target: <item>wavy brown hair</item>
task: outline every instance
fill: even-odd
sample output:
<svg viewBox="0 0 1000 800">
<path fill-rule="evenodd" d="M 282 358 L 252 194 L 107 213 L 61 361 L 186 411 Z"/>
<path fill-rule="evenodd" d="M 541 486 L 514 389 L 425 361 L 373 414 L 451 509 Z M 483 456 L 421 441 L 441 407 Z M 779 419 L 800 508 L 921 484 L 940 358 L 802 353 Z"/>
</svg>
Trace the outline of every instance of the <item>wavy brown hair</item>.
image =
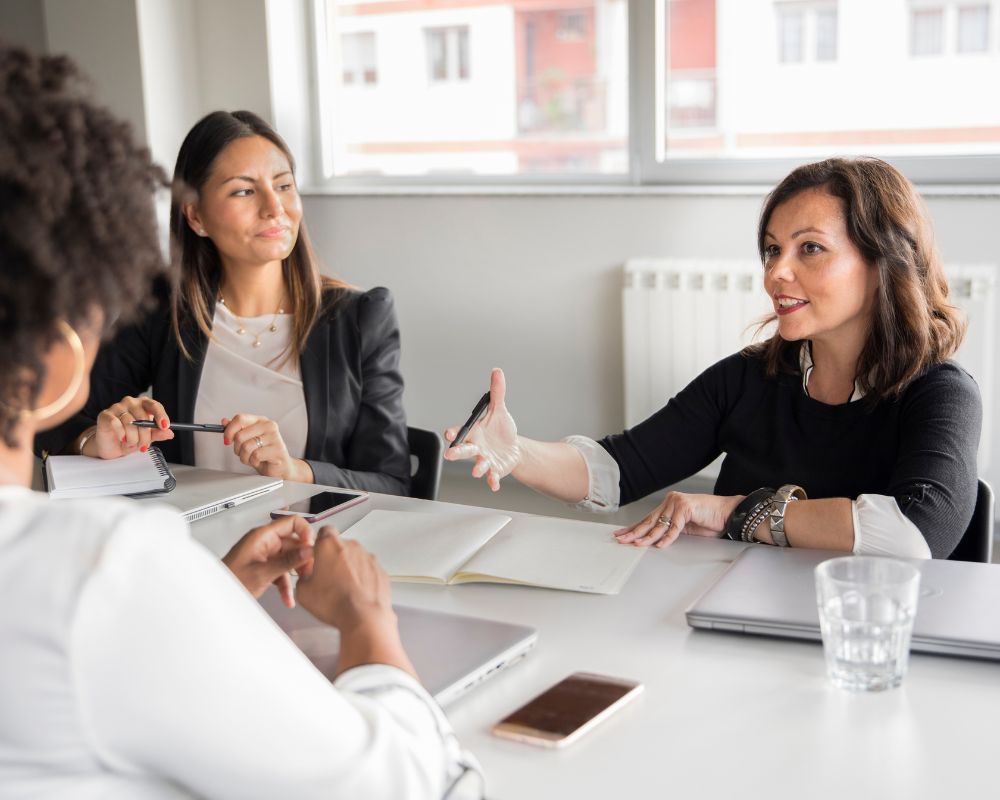
<svg viewBox="0 0 1000 800">
<path fill-rule="evenodd" d="M 179 347 L 188 359 L 192 358 L 183 341 L 181 331 L 185 320 L 192 320 L 206 338 L 212 338 L 212 313 L 221 280 L 221 263 L 218 251 L 210 238 L 198 236 L 190 227 L 183 213 L 183 205 L 197 197 L 210 175 L 218 155 L 234 140 L 259 135 L 274 144 L 286 157 L 294 176 L 295 161 L 286 143 L 268 123 L 250 111 L 216 111 L 205 116 L 189 131 L 180 148 L 174 172 L 174 195 L 170 212 L 170 227 L 175 259 L 180 262 L 179 284 L 172 293 L 171 309 L 173 330 Z M 324 304 L 324 292 L 349 287 L 346 283 L 320 274 L 304 221 L 302 221 L 292 251 L 281 265 L 293 315 L 292 334 L 286 357 L 298 359 L 304 349 L 308 336 L 319 317 L 337 297 L 338 293 L 328 294 Z"/>
<path fill-rule="evenodd" d="M 167 269 L 159 244 L 154 201 L 154 190 L 167 187 L 166 175 L 151 162 L 149 151 L 135 143 L 130 126 L 90 99 L 89 84 L 67 57 L 40 57 L 0 42 L 0 435 L 8 446 L 15 447 L 14 432 L 24 410 L 34 407 L 44 378 L 44 355 L 60 336 L 58 324 L 62 320 L 75 327 L 93 323 L 95 309 L 103 310 L 106 336 L 112 323 L 133 321 L 150 298 L 153 281 Z"/>
<path fill-rule="evenodd" d="M 803 191 L 818 188 L 842 201 L 848 235 L 871 269 L 877 270 L 879 279 L 871 326 L 857 365 L 857 381 L 871 402 L 898 397 L 915 377 L 954 354 L 965 336 L 966 322 L 960 312 L 948 302 L 949 289 L 940 258 L 933 243 L 932 231 L 925 205 L 913 185 L 896 169 L 881 159 L 869 158 L 834 158 L 796 168 L 766 197 L 758 225 L 757 244 L 762 264 L 766 259 L 765 233 L 775 208 Z M 770 339 L 746 349 L 745 353 L 764 358 L 769 377 L 796 368 L 799 343 L 784 341 L 776 332 Z M 773 313 L 761 323 L 762 328 L 777 320 Z"/>
</svg>

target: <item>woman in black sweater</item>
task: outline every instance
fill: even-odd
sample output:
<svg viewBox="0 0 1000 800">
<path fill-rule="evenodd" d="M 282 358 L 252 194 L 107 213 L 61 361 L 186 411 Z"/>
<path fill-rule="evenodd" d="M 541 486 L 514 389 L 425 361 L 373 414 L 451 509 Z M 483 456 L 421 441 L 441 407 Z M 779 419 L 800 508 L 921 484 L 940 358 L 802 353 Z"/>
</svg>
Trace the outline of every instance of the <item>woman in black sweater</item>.
<svg viewBox="0 0 1000 800">
<path fill-rule="evenodd" d="M 725 456 L 713 495 L 669 492 L 655 511 L 615 535 L 625 544 L 667 546 L 681 533 L 814 548 L 918 557 L 948 557 L 969 524 L 976 499 L 976 457 L 982 417 L 980 393 L 972 377 L 950 359 L 963 339 L 965 324 L 948 301 L 948 288 L 923 205 L 913 186 L 896 169 L 878 159 L 833 159 L 797 168 L 767 197 L 758 227 L 758 248 L 765 272 L 765 288 L 773 302 L 777 332 L 768 340 L 711 366 L 653 416 L 629 430 L 597 441 L 575 436 L 553 444 L 522 438 L 505 407 L 503 374 L 493 371 L 489 413 L 464 442 L 445 453 L 450 460 L 474 458 L 473 476 L 485 476 L 494 492 L 507 473 L 547 495 L 594 510 L 612 510 L 696 473 L 723 452 Z"/>
</svg>

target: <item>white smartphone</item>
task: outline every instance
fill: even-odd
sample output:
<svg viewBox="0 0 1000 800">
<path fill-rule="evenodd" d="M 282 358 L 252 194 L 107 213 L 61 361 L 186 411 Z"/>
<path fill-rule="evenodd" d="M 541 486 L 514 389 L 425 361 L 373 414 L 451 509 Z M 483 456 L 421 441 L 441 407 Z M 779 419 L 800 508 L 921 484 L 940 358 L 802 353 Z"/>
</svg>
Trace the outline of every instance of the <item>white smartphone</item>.
<svg viewBox="0 0 1000 800">
<path fill-rule="evenodd" d="M 537 745 L 559 748 L 572 743 L 642 691 L 642 685 L 636 681 L 582 672 L 568 676 L 504 718 L 491 729 L 498 736 Z"/>
<path fill-rule="evenodd" d="M 369 493 L 364 491 L 346 490 L 321 492 L 306 499 L 276 510 L 271 511 L 270 516 L 276 518 L 287 516 L 300 516 L 310 523 L 319 521 L 333 514 L 358 504 L 368 499 Z"/>
</svg>

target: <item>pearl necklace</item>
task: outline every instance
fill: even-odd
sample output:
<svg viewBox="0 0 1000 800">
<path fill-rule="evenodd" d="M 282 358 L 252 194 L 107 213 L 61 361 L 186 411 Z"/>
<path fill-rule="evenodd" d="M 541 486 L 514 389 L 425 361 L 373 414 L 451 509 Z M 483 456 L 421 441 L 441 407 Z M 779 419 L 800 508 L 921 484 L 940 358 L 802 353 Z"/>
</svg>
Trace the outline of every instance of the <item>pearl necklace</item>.
<svg viewBox="0 0 1000 800">
<path fill-rule="evenodd" d="M 255 337 L 251 347 L 260 348 L 262 345 L 260 338 L 265 332 L 275 333 L 278 329 L 276 324 L 277 316 L 284 313 L 284 309 L 279 306 L 276 310 L 269 325 L 255 333 L 250 333 Z M 219 302 L 230 310 L 236 318 L 238 323 L 237 334 L 242 336 L 248 332 L 242 318 L 235 314 L 226 302 L 220 290 L 219 295 Z"/>
</svg>

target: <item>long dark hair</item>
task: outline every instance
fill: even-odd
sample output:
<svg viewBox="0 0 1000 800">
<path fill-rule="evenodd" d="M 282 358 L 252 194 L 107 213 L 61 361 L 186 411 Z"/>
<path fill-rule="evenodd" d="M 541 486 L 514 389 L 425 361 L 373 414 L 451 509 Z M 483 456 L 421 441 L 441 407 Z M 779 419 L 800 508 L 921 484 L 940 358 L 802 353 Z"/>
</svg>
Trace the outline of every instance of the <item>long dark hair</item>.
<svg viewBox="0 0 1000 800">
<path fill-rule="evenodd" d="M 274 144 L 285 155 L 294 175 L 295 163 L 287 144 L 267 122 L 249 111 L 216 111 L 205 116 L 190 130 L 180 148 L 174 172 L 174 194 L 170 212 L 170 230 L 176 260 L 180 262 L 179 284 L 172 293 L 171 313 L 174 332 L 179 347 L 188 359 L 193 358 L 183 343 L 181 331 L 184 320 L 192 320 L 207 339 L 211 337 L 212 310 L 221 280 L 221 263 L 218 251 L 211 239 L 194 234 L 183 213 L 183 204 L 197 198 L 211 173 L 216 158 L 233 140 L 259 135 Z M 324 290 L 346 288 L 346 283 L 320 274 L 304 221 L 302 221 L 292 251 L 282 263 L 282 270 L 294 317 L 288 357 L 298 358 L 304 349 L 309 334 L 324 309 Z"/>
<path fill-rule="evenodd" d="M 98 308 L 104 313 L 104 335 L 115 321 L 124 324 L 137 318 L 150 296 L 153 282 L 168 270 L 160 249 L 154 202 L 155 189 L 167 189 L 166 175 L 152 163 L 148 150 L 136 143 L 131 127 L 91 99 L 88 82 L 69 58 L 38 56 L 0 42 L 0 437 L 10 447 L 16 446 L 14 435 L 19 420 L 33 407 L 45 378 L 43 355 L 59 337 L 60 321 L 75 327 L 91 323 Z"/>
<path fill-rule="evenodd" d="M 762 263 L 766 257 L 765 233 L 774 209 L 802 191 L 818 188 L 843 201 L 848 236 L 870 266 L 878 271 L 879 281 L 871 326 L 857 366 L 856 380 L 871 402 L 898 397 L 915 377 L 954 354 L 964 338 L 967 324 L 959 311 L 948 302 L 949 288 L 933 239 L 925 205 L 912 184 L 890 164 L 877 158 L 834 158 L 796 168 L 766 198 L 758 225 L 757 244 Z M 744 352 L 765 358 L 767 374 L 773 377 L 797 361 L 789 355 L 800 343 L 783 341 L 778 334 Z M 777 319 L 775 314 L 763 321 L 762 328 Z"/>
</svg>

